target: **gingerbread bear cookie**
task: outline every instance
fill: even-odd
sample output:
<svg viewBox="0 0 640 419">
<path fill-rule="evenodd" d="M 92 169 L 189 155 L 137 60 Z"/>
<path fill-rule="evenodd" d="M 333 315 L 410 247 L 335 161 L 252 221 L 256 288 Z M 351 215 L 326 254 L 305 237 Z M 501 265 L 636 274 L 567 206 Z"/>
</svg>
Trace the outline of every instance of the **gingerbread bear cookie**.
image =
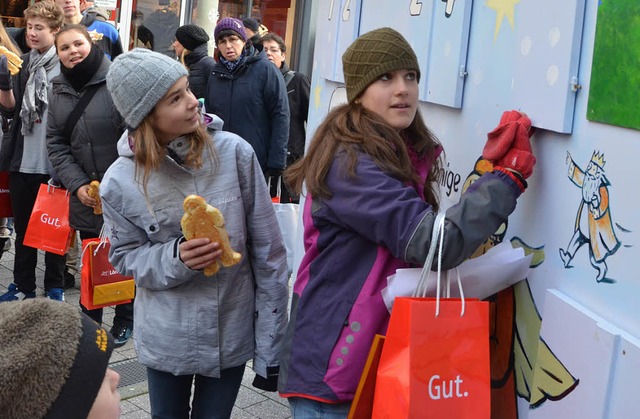
<svg viewBox="0 0 640 419">
<path fill-rule="evenodd" d="M 98 215 L 102 214 L 102 207 L 101 200 L 99 195 L 99 191 L 100 181 L 95 180 L 90 183 L 87 191 L 87 195 L 97 201 L 96 205 L 93 209 L 94 214 Z"/>
<path fill-rule="evenodd" d="M 181 220 L 181 226 L 184 237 L 188 240 L 195 238 L 208 238 L 213 242 L 218 242 L 222 247 L 222 255 L 215 261 L 204 269 L 205 276 L 211 276 L 217 273 L 221 265 L 227 267 L 237 264 L 241 259 L 241 254 L 236 252 L 231 248 L 225 226 L 224 218 L 221 212 L 216 208 L 208 204 L 203 197 L 195 195 L 188 195 L 183 202 L 184 214 Z"/>
</svg>

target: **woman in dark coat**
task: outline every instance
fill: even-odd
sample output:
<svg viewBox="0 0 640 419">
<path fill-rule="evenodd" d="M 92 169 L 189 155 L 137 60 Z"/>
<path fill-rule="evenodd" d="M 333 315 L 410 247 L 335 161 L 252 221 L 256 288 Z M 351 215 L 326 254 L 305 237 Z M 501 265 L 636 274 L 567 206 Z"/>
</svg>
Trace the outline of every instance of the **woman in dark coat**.
<svg viewBox="0 0 640 419">
<path fill-rule="evenodd" d="M 177 55 L 182 63 L 189 71 L 188 81 L 192 92 L 196 98 L 204 98 L 206 89 L 207 79 L 213 68 L 215 61 L 212 57 L 208 55 L 208 45 L 209 37 L 204 29 L 196 25 L 190 24 L 181 26 L 177 29 L 175 34 L 176 40 L 173 45 Z"/>
<path fill-rule="evenodd" d="M 111 63 L 102 50 L 93 44 L 85 27 L 81 25 L 66 25 L 56 37 L 56 46 L 61 65 L 61 74 L 52 80 L 47 130 L 47 149 L 50 161 L 60 181 L 71 194 L 70 203 L 70 225 L 80 232 L 81 239 L 97 238 L 103 225 L 102 215 L 93 214 L 97 201 L 87 194 L 91 180 L 101 181 L 109 165 L 118 158 L 117 141 L 124 130 L 124 122 L 114 105 L 105 83 L 107 73 Z M 118 346 L 124 345 L 131 335 L 133 328 L 133 303 L 117 306 L 112 333 Z M 67 121 L 81 97 L 93 91 L 94 95 L 76 122 L 65 132 Z M 100 324 L 102 319 L 102 309 L 88 310 L 81 308 Z"/>
<path fill-rule="evenodd" d="M 241 20 L 228 17 L 220 20 L 214 31 L 214 37 L 219 53 L 219 59 L 208 79 L 205 105 L 207 112 L 215 114 L 224 121 L 224 129 L 240 136 L 252 145 L 266 178 L 279 177 L 285 167 L 290 119 L 287 92 L 284 80 L 278 69 L 268 60 L 261 44 L 255 45 L 248 44 L 245 30 Z"/>
</svg>

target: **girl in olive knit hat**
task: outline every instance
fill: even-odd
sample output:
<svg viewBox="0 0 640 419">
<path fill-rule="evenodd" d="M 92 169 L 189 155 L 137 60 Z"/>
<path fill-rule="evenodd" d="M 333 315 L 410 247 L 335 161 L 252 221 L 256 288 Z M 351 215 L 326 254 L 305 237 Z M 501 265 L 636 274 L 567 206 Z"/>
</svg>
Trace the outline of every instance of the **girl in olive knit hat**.
<svg viewBox="0 0 640 419">
<path fill-rule="evenodd" d="M 398 269 L 423 264 L 426 258 L 435 218 L 439 211 L 436 175 L 441 169 L 441 145 L 425 125 L 418 108 L 420 70 L 415 53 L 401 34 L 391 28 L 381 28 L 362 35 L 347 49 L 342 58 L 348 103 L 332 110 L 315 132 L 305 157 L 286 170 L 285 178 L 299 194 L 306 184 L 306 200 L 303 211 L 305 250 L 294 287 L 289 327 L 278 386 L 281 396 L 289 398 L 293 417 L 302 418 L 317 414 L 332 418 L 347 417 L 374 335 L 385 334 L 390 316 L 380 292 L 387 286 L 387 278 Z M 446 210 L 442 269 L 451 269 L 467 258 L 509 217 L 526 185 L 524 177 L 507 166 L 482 175 L 461 197 L 459 203 Z"/>
</svg>

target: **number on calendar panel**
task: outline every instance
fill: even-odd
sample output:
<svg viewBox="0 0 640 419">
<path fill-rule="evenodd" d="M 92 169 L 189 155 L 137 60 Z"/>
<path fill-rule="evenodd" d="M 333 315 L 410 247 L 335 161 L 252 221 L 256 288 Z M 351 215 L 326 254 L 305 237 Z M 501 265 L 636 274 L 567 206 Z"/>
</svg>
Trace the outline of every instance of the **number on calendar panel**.
<svg viewBox="0 0 640 419">
<path fill-rule="evenodd" d="M 350 13 L 351 11 L 349 5 L 350 7 L 350 0 L 346 0 L 345 3 L 342 14 L 342 20 L 344 21 L 348 21 L 350 17 Z"/>
<path fill-rule="evenodd" d="M 422 2 L 417 0 L 411 0 L 410 5 L 410 15 L 413 16 L 418 16 L 421 14 L 422 8 Z"/>
<path fill-rule="evenodd" d="M 350 0 L 346 0 L 342 11 L 342 20 L 344 21 L 348 21 L 350 17 Z M 328 20 L 332 19 L 333 15 L 335 0 L 331 0 L 330 3 Z"/>
<path fill-rule="evenodd" d="M 445 13 L 445 17 L 448 18 L 452 15 L 455 2 L 455 0 L 443 0 L 441 1 L 446 2 Z"/>
</svg>

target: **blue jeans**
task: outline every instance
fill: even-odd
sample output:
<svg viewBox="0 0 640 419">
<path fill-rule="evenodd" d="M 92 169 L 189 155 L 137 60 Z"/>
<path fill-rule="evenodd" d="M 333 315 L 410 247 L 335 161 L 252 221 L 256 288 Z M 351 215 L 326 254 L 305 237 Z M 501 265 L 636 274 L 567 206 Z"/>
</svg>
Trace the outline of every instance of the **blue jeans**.
<svg viewBox="0 0 640 419">
<path fill-rule="evenodd" d="M 221 371 L 221 378 L 213 378 L 200 375 L 184 375 L 178 376 L 150 368 L 147 368 L 148 383 L 152 417 L 156 419 L 198 419 L 202 418 L 213 419 L 229 418 L 239 391 L 245 367 L 244 365 L 227 369 Z M 193 400 L 191 404 L 191 417 L 189 413 L 190 409 L 191 389 L 195 378 L 195 384 Z"/>
<path fill-rule="evenodd" d="M 293 419 L 343 419 L 347 418 L 352 403 L 330 404 L 299 397 L 290 397 L 288 399 Z"/>
</svg>

